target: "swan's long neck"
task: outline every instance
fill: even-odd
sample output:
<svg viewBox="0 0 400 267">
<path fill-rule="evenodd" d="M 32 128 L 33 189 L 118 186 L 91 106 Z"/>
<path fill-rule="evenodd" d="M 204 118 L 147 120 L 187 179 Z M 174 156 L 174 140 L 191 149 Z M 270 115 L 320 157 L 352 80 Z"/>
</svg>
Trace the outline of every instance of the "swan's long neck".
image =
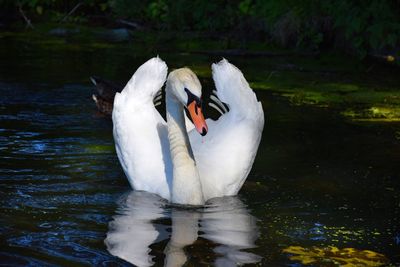
<svg viewBox="0 0 400 267">
<path fill-rule="evenodd" d="M 200 205 L 204 204 L 204 199 L 200 179 L 186 130 L 183 106 L 176 98 L 171 89 L 171 84 L 167 82 L 166 93 L 166 105 L 167 115 L 168 135 L 170 146 L 171 157 L 173 165 L 173 176 L 171 198 L 172 202 L 182 204 Z"/>
</svg>

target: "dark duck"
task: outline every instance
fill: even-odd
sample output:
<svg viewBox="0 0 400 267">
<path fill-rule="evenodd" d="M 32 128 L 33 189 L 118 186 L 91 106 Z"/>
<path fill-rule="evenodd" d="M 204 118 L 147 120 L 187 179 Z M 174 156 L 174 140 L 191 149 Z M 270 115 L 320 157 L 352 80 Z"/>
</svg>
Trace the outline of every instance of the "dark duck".
<svg viewBox="0 0 400 267">
<path fill-rule="evenodd" d="M 103 79 L 96 76 L 91 76 L 90 79 L 95 86 L 96 86 L 97 92 L 98 93 L 93 94 L 92 97 L 99 111 L 107 115 L 111 115 L 112 113 L 115 94 L 122 91 L 123 87 L 123 86 L 114 82 Z"/>
<path fill-rule="evenodd" d="M 97 89 L 97 93 L 93 94 L 92 98 L 96 104 L 97 107 L 100 112 L 107 115 L 112 115 L 114 100 L 116 93 L 122 91 L 124 87 L 120 84 L 116 83 L 112 81 L 106 80 L 96 76 L 91 76 L 90 79 Z M 161 91 L 154 97 L 153 101 L 155 106 L 159 106 L 161 103 L 162 96 Z"/>
</svg>

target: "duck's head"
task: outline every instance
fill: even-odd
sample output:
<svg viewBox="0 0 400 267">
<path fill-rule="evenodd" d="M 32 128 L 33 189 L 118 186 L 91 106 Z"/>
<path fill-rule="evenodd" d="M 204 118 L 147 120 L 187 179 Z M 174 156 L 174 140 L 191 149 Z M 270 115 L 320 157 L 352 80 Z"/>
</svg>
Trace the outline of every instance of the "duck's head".
<svg viewBox="0 0 400 267">
<path fill-rule="evenodd" d="M 167 82 L 167 86 L 170 91 L 175 97 L 177 101 L 181 103 L 188 111 L 190 117 L 195 126 L 196 130 L 202 135 L 206 135 L 208 128 L 203 115 L 202 110 L 202 90 L 200 82 L 195 74 L 188 68 L 181 68 L 171 72 L 168 77 Z"/>
</svg>

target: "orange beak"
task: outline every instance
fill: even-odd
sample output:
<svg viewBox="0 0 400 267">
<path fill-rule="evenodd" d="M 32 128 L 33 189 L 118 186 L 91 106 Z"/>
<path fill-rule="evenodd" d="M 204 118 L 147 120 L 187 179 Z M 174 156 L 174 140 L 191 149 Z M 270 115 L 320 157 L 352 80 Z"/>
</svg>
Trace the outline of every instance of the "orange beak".
<svg viewBox="0 0 400 267">
<path fill-rule="evenodd" d="M 208 128 L 202 112 L 201 107 L 197 105 L 196 101 L 192 101 L 187 107 L 190 115 L 197 131 L 203 136 L 204 136 L 207 134 Z"/>
</svg>

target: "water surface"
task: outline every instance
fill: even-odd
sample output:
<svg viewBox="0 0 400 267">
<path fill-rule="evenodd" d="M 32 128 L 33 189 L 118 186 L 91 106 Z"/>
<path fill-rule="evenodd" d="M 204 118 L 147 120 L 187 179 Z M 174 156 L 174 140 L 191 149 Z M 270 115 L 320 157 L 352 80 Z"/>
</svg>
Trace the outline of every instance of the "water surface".
<svg viewBox="0 0 400 267">
<path fill-rule="evenodd" d="M 237 264 L 276 266 L 304 266 L 285 249 L 297 246 L 308 249 L 334 247 L 339 249 L 353 248 L 359 251 L 370 250 L 384 255 L 393 266 L 400 265 L 400 193 L 400 142 L 395 136 L 400 127 L 398 123 L 367 123 L 355 124 L 345 120 L 336 110 L 307 106 L 296 106 L 284 99 L 264 91 L 256 92 L 264 107 L 266 120 L 262 142 L 252 172 L 238 196 L 213 200 L 202 209 L 188 209 L 172 206 L 153 195 L 141 192 L 132 192 L 120 166 L 113 147 L 111 119 L 97 113 L 91 98 L 94 89 L 87 78 L 94 74 L 118 81 L 127 81 L 137 67 L 157 52 L 166 61 L 171 69 L 185 65 L 200 69 L 219 59 L 210 56 L 169 51 L 150 51 L 134 45 L 106 48 L 98 48 L 82 44 L 68 43 L 45 45 L 41 43 L 3 36 L 0 40 L 0 187 L 0 233 L 0 262 L 6 265 L 61 266 L 82 265 L 145 265 L 175 264 L 231 266 Z M 231 61 L 243 70 L 246 77 L 259 77 L 275 66 L 272 59 L 232 57 Z M 315 265 L 334 266 L 327 255 L 314 256 Z M 211 90 L 213 85 L 206 71 L 200 76 L 205 90 Z M 386 83 L 384 77 L 375 83 Z"/>
</svg>

